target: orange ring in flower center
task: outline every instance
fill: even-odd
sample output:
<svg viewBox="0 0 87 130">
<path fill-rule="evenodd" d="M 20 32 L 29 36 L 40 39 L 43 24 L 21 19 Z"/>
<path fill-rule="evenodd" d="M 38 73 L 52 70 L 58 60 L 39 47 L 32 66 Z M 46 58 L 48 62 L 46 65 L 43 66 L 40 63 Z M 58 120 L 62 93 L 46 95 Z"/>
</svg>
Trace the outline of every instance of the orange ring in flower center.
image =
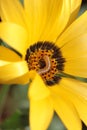
<svg viewBox="0 0 87 130">
<path fill-rule="evenodd" d="M 46 42 L 38 42 L 31 46 L 30 47 L 27 51 L 27 53 L 25 59 L 26 60 L 28 64 L 29 70 L 34 70 L 38 72 L 44 81 L 47 85 L 51 86 L 59 82 L 61 78 L 58 75 L 59 72 L 63 71 L 64 67 L 64 64 L 65 60 L 62 56 L 60 49 L 54 44 L 50 42 L 44 41 Z"/>
</svg>

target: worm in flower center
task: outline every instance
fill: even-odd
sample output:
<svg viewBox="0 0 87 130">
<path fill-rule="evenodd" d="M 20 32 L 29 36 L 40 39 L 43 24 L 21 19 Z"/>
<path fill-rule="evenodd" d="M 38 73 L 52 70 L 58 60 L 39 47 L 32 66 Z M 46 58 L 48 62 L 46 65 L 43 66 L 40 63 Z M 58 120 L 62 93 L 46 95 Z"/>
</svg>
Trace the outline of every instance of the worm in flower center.
<svg viewBox="0 0 87 130">
<path fill-rule="evenodd" d="M 44 81 L 46 85 L 51 86 L 58 83 L 60 81 L 61 77 L 58 76 L 59 73 L 63 71 L 64 67 L 64 65 L 65 59 L 64 59 L 60 50 L 60 48 L 58 48 L 55 44 L 51 42 L 46 41 L 44 42 L 38 42 L 29 47 L 29 49 L 27 49 L 27 51 L 25 59 L 26 60 L 28 64 L 29 70 L 33 70 L 37 71 L 37 73 L 41 76 Z"/>
</svg>

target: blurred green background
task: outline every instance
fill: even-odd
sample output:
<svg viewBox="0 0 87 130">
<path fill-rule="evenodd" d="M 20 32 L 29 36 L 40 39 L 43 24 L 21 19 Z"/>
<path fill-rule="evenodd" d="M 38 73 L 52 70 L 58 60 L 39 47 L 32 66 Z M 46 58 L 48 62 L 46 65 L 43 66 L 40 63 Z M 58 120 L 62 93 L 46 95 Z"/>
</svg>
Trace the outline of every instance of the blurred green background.
<svg viewBox="0 0 87 130">
<path fill-rule="evenodd" d="M 23 86 L 21 85 L 13 85 L 9 86 L 3 85 L 5 86 L 0 85 L 0 130 L 29 130 L 29 125 L 28 121 L 29 113 L 28 114 L 29 110 L 29 104 L 27 96 L 28 86 L 28 85 Z M 62 123 L 61 121 L 55 113 L 54 116 L 54 117 L 51 124 L 48 129 L 49 130 L 66 130 L 66 129 Z M 80 12 L 79 13 L 80 16 L 86 9 L 87 11 L 87 0 L 83 0 L 83 1 Z M 87 128 L 83 123 L 83 130 L 87 130 Z M 3 44 L 1 41 L 0 44 Z M 23 0 L 20 1 L 23 2 Z"/>
</svg>

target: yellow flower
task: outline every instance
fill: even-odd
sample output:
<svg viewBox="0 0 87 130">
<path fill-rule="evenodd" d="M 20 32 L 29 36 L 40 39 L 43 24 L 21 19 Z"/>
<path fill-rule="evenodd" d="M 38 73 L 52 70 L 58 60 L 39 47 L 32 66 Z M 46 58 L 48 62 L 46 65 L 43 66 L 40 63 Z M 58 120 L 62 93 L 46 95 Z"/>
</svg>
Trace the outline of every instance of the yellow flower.
<svg viewBox="0 0 87 130">
<path fill-rule="evenodd" d="M 85 77 L 87 78 L 87 11 L 74 22 L 80 6 L 81 0 L 47 0 L 24 0 L 24 6 L 22 6 L 18 0 L 4 0 L 0 0 L 0 14 L 2 21 L 0 24 L 0 38 L 8 44 L 9 48 L 3 47 L 5 46 L 0 46 L 0 83 L 5 84 L 13 84 L 11 83 L 20 84 L 24 84 L 29 83 L 30 79 L 32 80 L 29 90 L 28 95 L 30 102 L 30 126 L 31 130 L 46 130 L 52 119 L 54 111 L 57 113 L 65 125 L 67 129 L 72 130 L 81 130 L 82 128 L 81 123 L 81 119 L 87 126 L 87 84 L 77 80 L 69 78 L 60 77 L 59 74 L 64 73 L 69 74 L 74 76 Z"/>
</svg>

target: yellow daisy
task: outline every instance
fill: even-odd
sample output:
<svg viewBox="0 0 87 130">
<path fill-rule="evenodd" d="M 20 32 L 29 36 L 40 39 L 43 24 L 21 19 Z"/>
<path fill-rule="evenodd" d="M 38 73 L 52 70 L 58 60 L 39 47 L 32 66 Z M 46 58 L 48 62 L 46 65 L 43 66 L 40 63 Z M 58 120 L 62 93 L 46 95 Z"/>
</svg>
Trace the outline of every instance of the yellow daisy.
<svg viewBox="0 0 87 130">
<path fill-rule="evenodd" d="M 57 113 L 65 125 L 67 129 L 72 130 L 81 130 L 82 128 L 81 123 L 81 119 L 87 126 L 87 84 L 74 79 L 61 77 L 59 74 L 64 73 L 75 76 L 83 77 L 87 77 L 87 33 L 87 11 L 74 22 L 75 19 L 81 4 L 81 0 L 76 0 L 78 1 L 72 0 L 40 0 L 24 0 L 24 5 L 22 6 L 18 0 L 4 0 L 0 0 L 0 14 L 2 22 L 0 22 L 0 38 L 8 44 L 9 48 L 3 47 L 5 46 L 0 46 L 0 83 L 5 84 L 25 84 L 30 82 L 30 85 L 28 95 L 30 102 L 30 130 L 46 130 L 48 127 L 52 119 L 54 111 Z"/>
</svg>

